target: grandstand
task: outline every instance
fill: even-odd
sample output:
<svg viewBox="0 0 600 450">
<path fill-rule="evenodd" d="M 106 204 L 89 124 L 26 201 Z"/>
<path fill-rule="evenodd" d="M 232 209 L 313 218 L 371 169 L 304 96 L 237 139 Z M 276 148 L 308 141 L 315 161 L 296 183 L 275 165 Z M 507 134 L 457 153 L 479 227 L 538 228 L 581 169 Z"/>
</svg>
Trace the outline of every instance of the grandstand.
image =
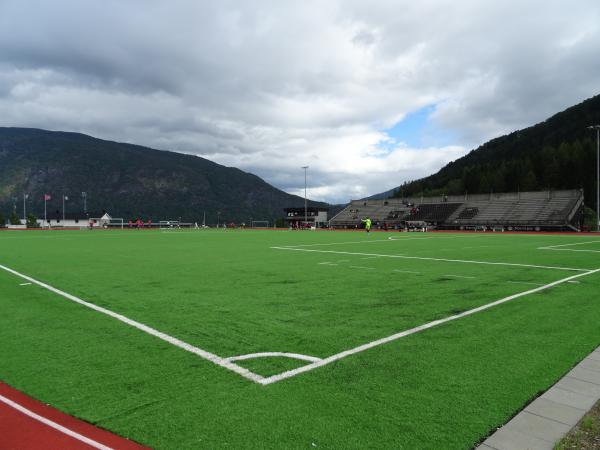
<svg viewBox="0 0 600 450">
<path fill-rule="evenodd" d="M 405 228 L 409 222 L 426 222 L 429 228 L 466 230 L 475 229 L 491 229 L 523 231 L 562 230 L 579 231 L 581 226 L 580 222 L 583 205 L 583 192 L 579 190 L 563 190 L 559 191 L 547 191 L 427 197 L 394 198 L 383 200 L 354 200 L 330 220 L 330 226 L 334 228 L 359 228 L 361 219 L 368 216 L 372 219 L 376 227 Z"/>
</svg>

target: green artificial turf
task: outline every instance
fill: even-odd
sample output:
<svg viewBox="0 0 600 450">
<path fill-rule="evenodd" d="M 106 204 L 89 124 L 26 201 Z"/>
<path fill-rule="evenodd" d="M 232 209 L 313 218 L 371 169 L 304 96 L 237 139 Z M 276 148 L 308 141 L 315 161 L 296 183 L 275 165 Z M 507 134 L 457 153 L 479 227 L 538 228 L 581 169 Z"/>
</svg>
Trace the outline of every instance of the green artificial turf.
<svg viewBox="0 0 600 450">
<path fill-rule="evenodd" d="M 600 272 L 398 340 L 264 387 L 102 314 L 69 301 L 13 275 L 0 270 L 0 379 L 62 410 L 156 448 L 470 448 L 564 374 L 600 343 Z M 223 357 L 262 352 L 289 352 L 323 358 L 425 323 L 456 314 L 581 272 L 564 269 L 600 269 L 600 238 L 593 235 L 520 235 L 498 234 L 312 232 L 205 230 L 159 231 L 0 232 L 0 264 Z M 272 357 L 238 361 L 240 365 L 266 377 L 304 365 L 303 361 Z M 543 250 L 539 247 L 579 243 L 559 248 L 594 251 Z M 479 264 L 475 261 L 506 263 L 501 265 Z M 556 267 L 523 267 L 518 264 Z"/>
</svg>

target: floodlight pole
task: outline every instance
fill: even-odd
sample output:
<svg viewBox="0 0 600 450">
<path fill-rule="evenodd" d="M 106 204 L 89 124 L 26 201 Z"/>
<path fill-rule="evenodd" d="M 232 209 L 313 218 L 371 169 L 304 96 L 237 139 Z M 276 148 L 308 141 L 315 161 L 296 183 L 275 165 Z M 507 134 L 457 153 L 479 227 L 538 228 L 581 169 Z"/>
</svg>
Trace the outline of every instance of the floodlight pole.
<svg viewBox="0 0 600 450">
<path fill-rule="evenodd" d="M 596 212 L 597 214 L 596 231 L 600 231 L 600 125 L 594 125 L 587 128 L 589 129 L 596 130 L 597 138 L 597 200 L 597 205 Z"/>
<path fill-rule="evenodd" d="M 304 169 L 304 176 L 305 180 L 304 187 L 304 200 L 305 218 L 305 227 L 308 223 L 307 218 L 307 170 L 310 166 L 302 166 L 302 169 Z"/>
</svg>

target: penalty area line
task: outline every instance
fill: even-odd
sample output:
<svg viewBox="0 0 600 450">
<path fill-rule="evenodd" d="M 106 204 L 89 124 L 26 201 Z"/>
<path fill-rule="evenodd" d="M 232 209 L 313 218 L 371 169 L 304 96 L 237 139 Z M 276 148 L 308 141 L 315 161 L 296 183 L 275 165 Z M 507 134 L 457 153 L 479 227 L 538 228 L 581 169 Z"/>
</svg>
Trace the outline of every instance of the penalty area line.
<svg viewBox="0 0 600 450">
<path fill-rule="evenodd" d="M 0 265 L 0 269 L 24 279 L 71 301 L 111 317 L 148 334 L 158 338 L 168 343 L 198 356 L 217 365 L 232 371 L 245 378 L 258 383 L 265 378 L 227 360 L 207 351 L 187 343 L 120 314 L 94 304 L 35 279 L 3 265 Z"/>
<path fill-rule="evenodd" d="M 524 296 L 542 291 L 564 283 L 570 282 L 577 278 L 600 272 L 600 269 L 595 269 L 584 273 L 581 273 L 567 277 L 527 291 L 512 295 L 458 314 L 424 324 L 362 345 L 333 355 L 316 362 L 263 379 L 259 383 L 263 385 L 271 384 L 315 369 L 327 365 L 344 358 L 396 340 L 437 326 L 452 321 L 480 312 L 511 301 Z"/>
<path fill-rule="evenodd" d="M 270 249 L 281 250 L 294 251 L 309 252 L 331 254 L 380 257 L 417 260 L 461 263 L 503 266 L 536 268 L 584 272 L 588 272 L 593 269 L 585 269 L 565 267 L 534 265 L 517 263 L 497 262 L 471 260 L 449 259 L 444 258 L 424 257 L 401 255 L 352 252 L 342 251 L 309 249 L 274 246 Z"/>
</svg>

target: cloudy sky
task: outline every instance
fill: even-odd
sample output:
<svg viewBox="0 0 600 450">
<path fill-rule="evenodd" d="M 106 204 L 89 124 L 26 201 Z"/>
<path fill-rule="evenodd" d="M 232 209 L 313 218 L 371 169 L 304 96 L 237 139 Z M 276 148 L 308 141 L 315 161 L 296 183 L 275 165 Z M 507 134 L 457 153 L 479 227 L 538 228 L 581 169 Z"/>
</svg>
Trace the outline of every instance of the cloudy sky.
<svg viewBox="0 0 600 450">
<path fill-rule="evenodd" d="M 303 193 L 304 177 L 301 166 L 308 165 L 309 197 L 330 202 L 344 202 L 390 189 L 405 181 L 425 176 L 491 138 L 540 121 L 565 108 L 600 93 L 600 3 L 596 0 L 451 0 L 322 0 L 318 1 L 254 0 L 250 1 L 146 0 L 0 0 L 0 126 L 20 126 L 83 132 L 98 137 L 198 155 L 257 174 L 276 186 L 291 193 Z"/>
</svg>

